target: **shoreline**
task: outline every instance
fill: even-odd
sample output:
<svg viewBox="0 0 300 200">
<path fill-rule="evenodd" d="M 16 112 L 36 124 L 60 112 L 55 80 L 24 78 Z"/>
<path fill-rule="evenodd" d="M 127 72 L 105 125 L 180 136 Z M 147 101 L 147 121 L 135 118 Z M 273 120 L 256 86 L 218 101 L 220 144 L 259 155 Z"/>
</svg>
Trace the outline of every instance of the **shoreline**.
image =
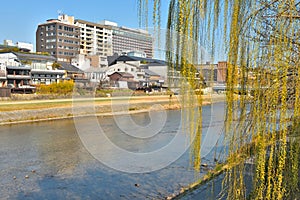
<svg viewBox="0 0 300 200">
<path fill-rule="evenodd" d="M 128 101 L 128 97 L 110 98 L 100 98 L 91 102 L 91 99 L 79 99 L 79 107 L 75 106 L 80 109 L 79 113 L 74 115 L 74 105 L 73 99 L 57 99 L 53 100 L 31 101 L 13 101 L 2 103 L 2 106 L 19 106 L 23 108 L 19 110 L 0 111 L 0 126 L 9 125 L 14 125 L 28 123 L 69 119 L 76 117 L 90 117 L 94 116 L 98 117 L 102 117 L 115 115 L 132 114 L 147 112 L 151 110 L 173 110 L 181 108 L 181 104 L 179 101 L 179 97 L 171 97 L 164 95 L 166 96 L 152 96 L 130 97 L 130 101 Z M 224 95 L 204 95 L 202 98 L 202 105 L 207 105 L 225 100 Z M 112 109 L 112 102 L 114 100 L 116 105 L 121 105 L 125 103 L 129 104 L 127 111 L 118 111 L 114 112 Z M 30 107 L 41 104 L 42 108 L 38 107 L 36 109 Z M 159 105 L 159 109 L 157 106 L 153 108 L 154 105 Z M 76 100 L 74 104 L 78 104 Z M 51 104 L 56 103 L 56 106 Z M 60 104 L 65 103 L 64 106 Z"/>
</svg>

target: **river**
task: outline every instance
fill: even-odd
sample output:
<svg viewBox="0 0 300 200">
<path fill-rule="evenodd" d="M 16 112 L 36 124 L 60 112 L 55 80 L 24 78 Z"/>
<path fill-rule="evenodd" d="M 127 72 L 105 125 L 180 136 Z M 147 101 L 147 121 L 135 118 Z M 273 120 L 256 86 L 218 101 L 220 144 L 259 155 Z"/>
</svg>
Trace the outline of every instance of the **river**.
<svg viewBox="0 0 300 200">
<path fill-rule="evenodd" d="M 128 173 L 116 170 L 95 159 L 82 143 L 76 129 L 73 119 L 0 126 L 0 141 L 0 199 L 124 199 L 162 199 L 195 181 L 206 173 L 206 169 L 202 169 L 200 173 L 195 172 L 190 165 L 189 150 L 168 166 L 158 170 L 142 173 Z M 181 110 L 168 110 L 166 114 L 166 122 L 158 134 L 148 139 L 131 139 L 129 135 L 123 134 L 115 122 L 113 117 L 98 117 L 98 122 L 111 141 L 118 146 L 131 152 L 144 152 L 153 151 L 162 147 L 174 138 L 180 128 L 179 124 L 181 119 Z M 223 122 L 218 120 L 223 114 L 224 104 L 219 103 L 203 107 L 203 117 L 204 135 L 219 131 Z M 139 113 L 131 116 L 135 123 L 145 126 L 150 123 L 149 113 Z M 208 164 L 208 168 L 214 164 L 213 158 L 216 154 L 217 148 L 209 152 L 201 162 Z M 82 124 L 90 124 L 90 117 L 77 119 Z M 112 160 L 119 159 L 118 155 L 108 154 Z M 157 117 L 161 112 L 152 112 L 152 117 Z"/>
</svg>

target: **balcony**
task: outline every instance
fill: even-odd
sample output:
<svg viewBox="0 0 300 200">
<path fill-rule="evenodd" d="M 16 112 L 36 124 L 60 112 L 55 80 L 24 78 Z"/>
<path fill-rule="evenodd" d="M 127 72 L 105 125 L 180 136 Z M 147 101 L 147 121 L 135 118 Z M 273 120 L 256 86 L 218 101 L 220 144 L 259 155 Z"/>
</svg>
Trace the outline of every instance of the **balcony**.
<svg viewBox="0 0 300 200">
<path fill-rule="evenodd" d="M 7 75 L 7 79 L 23 80 L 30 80 L 31 78 L 31 76 L 29 75 Z"/>
</svg>

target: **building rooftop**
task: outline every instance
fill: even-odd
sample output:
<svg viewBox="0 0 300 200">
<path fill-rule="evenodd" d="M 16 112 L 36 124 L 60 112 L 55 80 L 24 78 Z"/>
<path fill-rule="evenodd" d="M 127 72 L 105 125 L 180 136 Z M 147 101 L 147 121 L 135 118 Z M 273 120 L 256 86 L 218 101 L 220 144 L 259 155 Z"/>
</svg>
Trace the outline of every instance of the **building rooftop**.
<svg viewBox="0 0 300 200">
<path fill-rule="evenodd" d="M 99 67 L 90 67 L 86 69 L 85 68 L 84 72 L 89 72 L 90 73 L 94 72 L 101 73 L 105 73 L 105 70 Z"/>
<path fill-rule="evenodd" d="M 38 54 L 27 53 L 13 52 L 20 60 L 44 60 L 55 61 L 56 59 L 56 58 L 50 55 L 46 55 Z"/>
<path fill-rule="evenodd" d="M 115 72 L 110 75 L 107 76 L 112 76 L 113 74 L 118 73 L 121 77 L 126 78 L 133 78 L 135 77 L 131 74 L 126 72 Z"/>
<path fill-rule="evenodd" d="M 115 64 L 119 61 L 123 62 L 130 61 L 136 61 L 145 62 L 145 65 L 152 66 L 165 66 L 168 64 L 165 61 L 161 60 L 148 58 L 138 57 L 132 56 L 122 55 L 120 56 L 112 56 L 108 57 L 109 66 Z M 142 62 L 141 64 L 143 64 Z"/>
<path fill-rule="evenodd" d="M 65 70 L 69 72 L 83 73 L 84 72 L 80 69 L 76 67 L 75 66 L 65 62 L 57 62 L 62 66 L 58 68 L 61 70 Z"/>
<path fill-rule="evenodd" d="M 31 70 L 31 68 L 32 67 L 23 65 L 21 66 L 9 66 L 5 67 L 8 69 L 21 70 Z"/>
<path fill-rule="evenodd" d="M 160 75 L 148 69 L 144 69 L 145 74 L 152 76 L 160 76 Z"/>
</svg>

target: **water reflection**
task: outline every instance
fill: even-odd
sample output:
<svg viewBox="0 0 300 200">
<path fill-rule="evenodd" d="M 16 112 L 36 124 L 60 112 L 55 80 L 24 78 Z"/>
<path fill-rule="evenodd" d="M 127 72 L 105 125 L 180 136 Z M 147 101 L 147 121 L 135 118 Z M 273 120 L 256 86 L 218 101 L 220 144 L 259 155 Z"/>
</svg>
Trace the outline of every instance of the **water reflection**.
<svg viewBox="0 0 300 200">
<path fill-rule="evenodd" d="M 1 131 L 0 136 L 0 199 L 22 199 L 26 198 L 35 199 L 109 199 L 114 199 L 118 198 L 127 199 L 163 198 L 167 195 L 196 180 L 195 173 L 191 168 L 189 164 L 189 152 L 187 152 L 171 165 L 161 170 L 149 173 L 139 174 L 129 174 L 116 171 L 107 167 L 96 160 L 85 150 L 75 130 L 73 120 L 62 120 L 60 121 L 46 122 L 5 126 L 0 127 Z M 104 129 L 111 134 L 107 135 L 114 143 L 121 147 L 134 152 L 152 151 L 160 147 L 173 138 L 176 133 L 180 119 L 180 113 L 177 111 L 168 111 L 168 122 L 160 133 L 146 141 L 142 139 L 132 139 L 127 135 L 121 133 L 111 117 L 102 117 L 98 118 L 99 122 Z M 149 117 L 148 113 L 142 113 L 133 116 L 134 120 L 138 123 L 142 125 L 149 123 Z M 209 105 L 204 110 L 205 119 L 204 124 L 209 125 L 211 115 Z M 211 165 L 214 151 L 212 151 L 204 161 Z M 89 123 L 90 118 L 82 118 L 83 122 Z M 207 173 L 203 169 L 202 174 Z M 111 155 L 112 159 L 116 155 Z M 24 178 L 27 174 L 29 178 Z"/>
</svg>

